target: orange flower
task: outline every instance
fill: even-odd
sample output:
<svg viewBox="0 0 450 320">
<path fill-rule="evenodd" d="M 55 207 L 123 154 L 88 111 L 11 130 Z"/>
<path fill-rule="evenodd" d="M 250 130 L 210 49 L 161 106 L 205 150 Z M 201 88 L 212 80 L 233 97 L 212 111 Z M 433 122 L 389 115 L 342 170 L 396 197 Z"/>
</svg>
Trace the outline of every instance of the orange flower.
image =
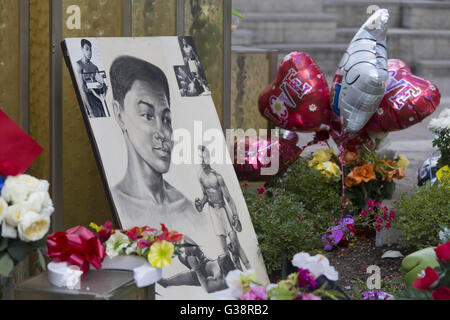
<svg viewBox="0 0 450 320">
<path fill-rule="evenodd" d="M 368 182 L 371 180 L 375 179 L 375 173 L 373 169 L 373 165 L 371 164 L 365 164 L 365 165 L 357 167 L 355 167 L 351 173 L 347 176 L 345 180 L 345 184 L 349 187 L 350 187 L 364 183 Z"/>
<path fill-rule="evenodd" d="M 344 162 L 346 165 L 351 163 L 357 160 L 360 156 L 360 151 L 359 149 L 356 153 L 347 150 L 344 155 L 343 158 Z"/>
<path fill-rule="evenodd" d="M 387 174 L 384 178 L 383 176 L 383 180 L 387 179 L 388 182 L 391 182 L 393 178 L 397 179 L 401 179 L 405 177 L 405 173 L 403 168 L 398 168 L 396 169 L 391 171 L 387 173 Z"/>
</svg>

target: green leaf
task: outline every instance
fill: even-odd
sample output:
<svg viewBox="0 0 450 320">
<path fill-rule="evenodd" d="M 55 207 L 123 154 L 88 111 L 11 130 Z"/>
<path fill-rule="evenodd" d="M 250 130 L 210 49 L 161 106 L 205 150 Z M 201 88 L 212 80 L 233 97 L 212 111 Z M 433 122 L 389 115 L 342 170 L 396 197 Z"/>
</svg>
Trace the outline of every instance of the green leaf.
<svg viewBox="0 0 450 320">
<path fill-rule="evenodd" d="M 297 296 L 293 292 L 287 289 L 281 287 L 277 287 L 272 289 L 269 291 L 269 296 L 272 297 L 276 298 L 278 300 L 292 300 Z"/>
<path fill-rule="evenodd" d="M 10 274 L 14 267 L 14 262 L 11 258 L 7 252 L 4 252 L 0 253 L 0 276 L 2 276 L 6 277 Z"/>
<path fill-rule="evenodd" d="M 34 251 L 33 245 L 29 244 L 17 239 L 15 239 L 9 241 L 8 250 L 8 252 L 12 259 L 17 262 L 20 262 L 26 259 L 29 254 Z"/>
<path fill-rule="evenodd" d="M 395 297 L 396 300 L 430 300 L 432 299 L 431 292 L 422 290 L 418 290 L 413 288 L 407 288 L 407 289 Z"/>
<path fill-rule="evenodd" d="M 42 252 L 40 249 L 37 249 L 38 259 L 41 267 L 43 271 L 46 271 L 46 262 Z"/>
<path fill-rule="evenodd" d="M 0 252 L 5 250 L 8 246 L 8 238 L 1 238 L 0 236 Z"/>
</svg>

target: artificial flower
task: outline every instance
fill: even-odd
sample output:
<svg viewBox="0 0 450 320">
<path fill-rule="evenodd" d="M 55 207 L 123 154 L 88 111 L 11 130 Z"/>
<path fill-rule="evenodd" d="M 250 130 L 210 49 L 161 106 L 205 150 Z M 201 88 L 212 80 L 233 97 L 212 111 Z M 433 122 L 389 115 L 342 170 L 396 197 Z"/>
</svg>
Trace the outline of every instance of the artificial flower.
<svg viewBox="0 0 450 320">
<path fill-rule="evenodd" d="M 160 268 L 171 265 L 171 260 L 174 253 L 174 245 L 166 240 L 156 242 L 152 245 L 148 254 L 148 260 L 153 267 Z"/>
<path fill-rule="evenodd" d="M 314 167 L 319 164 L 328 161 L 330 161 L 333 154 L 333 149 L 331 148 L 327 150 L 320 150 L 315 153 L 313 157 L 309 162 L 309 166 L 312 167 Z"/>
<path fill-rule="evenodd" d="M 301 288 L 314 288 L 317 286 L 317 282 L 315 281 L 314 277 L 308 269 L 305 269 L 299 268 L 298 273 L 298 286 Z"/>
<path fill-rule="evenodd" d="M 348 150 L 344 152 L 343 158 L 345 165 L 349 165 L 353 163 L 357 160 L 359 159 L 360 155 L 360 150 L 356 151 L 358 152 L 353 152 Z"/>
<path fill-rule="evenodd" d="M 302 295 L 302 299 L 300 300 L 322 300 L 322 298 L 318 296 L 316 296 L 310 293 L 305 293 L 307 294 Z"/>
<path fill-rule="evenodd" d="M 7 203 L 4 199 L 0 197 L 0 226 L 6 214 L 8 208 L 8 204 Z"/>
<path fill-rule="evenodd" d="M 335 267 L 330 266 L 329 261 L 325 256 L 319 255 L 311 256 L 307 253 L 302 252 L 295 255 L 292 261 L 292 265 L 298 268 L 307 269 L 313 274 L 315 278 L 316 278 L 324 274 L 329 280 L 336 281 L 338 280 L 338 272 L 333 268 Z"/>
<path fill-rule="evenodd" d="M 27 242 L 33 242 L 42 239 L 49 230 L 50 226 L 50 217 L 46 215 L 41 215 L 35 212 L 30 211 L 25 214 L 20 221 L 18 225 L 18 231 L 19 237 L 22 241 Z"/>
<path fill-rule="evenodd" d="M 417 289 L 424 290 L 429 290 L 432 285 L 439 279 L 439 276 L 433 268 L 429 267 L 427 267 L 424 272 L 426 276 L 422 277 L 418 277 L 413 283 L 413 287 Z"/>
<path fill-rule="evenodd" d="M 1 228 L 2 232 L 1 233 L 1 237 L 6 238 L 12 239 L 16 239 L 17 237 L 17 231 L 16 227 L 9 226 L 6 222 L 7 221 L 3 221 Z"/>
<path fill-rule="evenodd" d="M 229 291 L 229 295 L 235 299 L 239 299 L 244 293 L 244 289 L 243 287 L 244 285 L 243 280 L 248 279 L 249 276 L 255 279 L 256 275 L 254 270 L 248 270 L 244 272 L 243 272 L 239 270 L 233 270 L 228 273 L 226 277 L 226 283 L 228 287 Z"/>
<path fill-rule="evenodd" d="M 175 231 L 170 231 L 170 233 L 164 224 L 161 224 L 162 232 L 162 234 L 157 237 L 157 241 L 161 241 L 164 240 L 170 242 L 175 242 L 177 243 L 182 241 L 183 239 L 183 235 L 178 233 Z"/>
<path fill-rule="evenodd" d="M 439 261 L 444 262 L 450 262 L 450 242 L 447 242 L 447 243 L 439 245 L 439 246 L 434 249 L 434 250 Z"/>
<path fill-rule="evenodd" d="M 97 234 L 97 235 L 101 242 L 103 243 L 107 241 L 110 237 L 113 232 L 113 226 L 111 221 L 106 221 L 103 226 L 99 226 L 92 222 L 91 222 L 89 226 L 98 233 Z"/>
<path fill-rule="evenodd" d="M 319 170 L 324 174 L 329 177 L 335 176 L 336 177 L 340 177 L 341 173 L 339 168 L 336 163 L 330 161 L 326 161 L 322 163 L 320 163 L 314 167 L 315 169 Z"/>
<path fill-rule="evenodd" d="M 369 164 L 365 164 L 365 165 L 357 167 L 355 167 L 351 173 L 346 177 L 345 182 L 346 186 L 349 187 L 360 185 L 362 183 L 366 183 L 370 181 L 371 180 L 375 179 L 375 173 L 373 169 L 373 165 Z"/>
<path fill-rule="evenodd" d="M 138 243 L 136 242 L 132 242 L 134 243 L 130 243 L 132 244 L 126 248 L 125 253 L 126 255 L 130 255 L 136 252 Z"/>
<path fill-rule="evenodd" d="M 370 291 L 362 292 L 362 293 L 364 300 L 388 300 L 391 296 L 391 295 L 382 291 L 374 290 Z"/>
<path fill-rule="evenodd" d="M 253 286 L 245 293 L 244 293 L 240 299 L 241 300 L 263 300 L 267 299 L 268 295 L 267 290 L 265 287 L 261 286 Z"/>
<path fill-rule="evenodd" d="M 446 287 L 441 287 L 432 291 L 432 296 L 433 300 L 450 300 L 450 288 Z"/>
<path fill-rule="evenodd" d="M 26 212 L 25 212 L 24 208 L 18 205 L 12 205 L 7 208 L 6 213 L 4 219 L 7 223 L 9 225 L 12 227 L 17 227 L 22 217 Z"/>
<path fill-rule="evenodd" d="M 401 179 L 405 177 L 405 172 L 403 168 L 398 168 L 396 169 L 391 171 L 390 170 L 384 178 L 383 176 L 383 180 L 385 179 L 389 182 L 391 182 L 393 178 L 397 179 Z"/>
<path fill-rule="evenodd" d="M 400 155 L 397 161 L 397 166 L 398 166 L 403 169 L 406 170 L 406 168 L 410 165 L 410 161 L 405 157 L 407 156 L 401 155 Z"/>
<path fill-rule="evenodd" d="M 127 235 L 126 235 L 121 232 L 114 232 L 116 233 L 112 234 L 105 244 L 106 246 L 106 253 L 108 257 L 112 259 L 113 258 L 119 255 L 122 251 L 124 249 L 130 244 L 130 241 Z"/>
<path fill-rule="evenodd" d="M 30 195 L 35 192 L 48 192 L 49 186 L 48 181 L 40 180 L 29 175 L 18 175 L 20 176 L 11 177 L 11 176 L 6 179 L 2 192 L 1 196 L 8 202 L 19 204 L 27 200 Z"/>
</svg>

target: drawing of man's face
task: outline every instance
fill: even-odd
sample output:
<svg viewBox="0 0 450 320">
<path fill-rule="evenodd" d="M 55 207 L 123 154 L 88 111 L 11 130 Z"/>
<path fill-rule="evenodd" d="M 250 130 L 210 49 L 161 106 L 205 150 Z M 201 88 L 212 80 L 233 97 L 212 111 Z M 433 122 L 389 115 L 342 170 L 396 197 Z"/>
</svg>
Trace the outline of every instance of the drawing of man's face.
<svg viewBox="0 0 450 320">
<path fill-rule="evenodd" d="M 92 50 L 91 46 L 87 45 L 89 44 L 84 44 L 83 48 L 82 46 L 82 51 L 84 56 L 87 60 L 91 60 L 92 56 Z"/>
<path fill-rule="evenodd" d="M 125 95 L 122 111 L 123 128 L 127 135 L 134 149 L 141 158 L 154 170 L 162 174 L 168 172 L 170 167 L 172 147 L 173 149 L 171 114 L 168 101 L 163 89 L 157 85 L 142 81 L 137 80 L 133 84 L 129 91 Z"/>
</svg>

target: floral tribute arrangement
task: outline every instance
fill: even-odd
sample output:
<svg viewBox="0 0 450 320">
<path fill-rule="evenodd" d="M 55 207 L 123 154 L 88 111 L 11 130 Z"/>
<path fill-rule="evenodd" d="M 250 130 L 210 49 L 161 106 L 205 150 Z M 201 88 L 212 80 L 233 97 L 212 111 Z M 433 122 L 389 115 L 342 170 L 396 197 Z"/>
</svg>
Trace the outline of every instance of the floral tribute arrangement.
<svg viewBox="0 0 450 320">
<path fill-rule="evenodd" d="M 286 280 L 282 280 L 277 284 L 271 284 L 266 287 L 256 281 L 256 274 L 251 269 L 244 272 L 237 270 L 229 272 L 226 278 L 228 289 L 218 292 L 217 298 L 227 300 L 315 300 L 330 299 L 335 300 L 348 298 L 331 282 L 338 281 L 338 272 L 329 263 L 328 259 L 322 255 L 311 256 L 307 253 L 302 252 L 297 254 L 293 257 L 292 264 L 299 271 L 289 275 Z"/>
<path fill-rule="evenodd" d="M 442 185 L 442 177 L 446 171 L 447 180 L 450 170 L 450 111 L 450 107 L 440 113 L 439 117 L 431 120 L 429 125 L 429 129 L 436 135 L 433 141 L 433 146 L 438 148 L 441 155 L 437 163 L 437 167 L 438 171 L 436 175 L 441 183 Z"/>
<path fill-rule="evenodd" d="M 97 269 L 101 269 L 106 256 L 110 259 L 120 256 L 136 256 L 141 257 L 148 261 L 152 267 L 159 269 L 171 265 L 173 256 L 180 254 L 182 248 L 187 245 L 182 244 L 183 236 L 175 231 L 169 231 L 163 223 L 160 230 L 148 227 L 136 227 L 126 230 L 113 229 L 112 222 L 108 221 L 104 225 L 99 226 L 91 222 L 90 227 L 96 232 L 93 232 L 82 226 L 77 226 L 64 232 L 57 232 L 52 234 L 47 237 L 47 256 L 52 260 L 59 263 L 66 262 L 68 265 L 77 267 L 81 270 L 83 275 L 89 271 L 91 266 Z"/>
<path fill-rule="evenodd" d="M 356 229 L 359 234 L 370 235 L 371 231 L 374 230 L 380 232 L 384 229 L 390 229 L 395 219 L 396 214 L 395 211 L 390 210 L 385 206 L 382 207 L 382 204 L 373 200 L 368 200 L 366 201 L 368 208 L 362 210 L 359 214 L 355 224 Z"/>
<path fill-rule="evenodd" d="M 30 253 L 37 252 L 39 256 L 39 261 L 45 270 L 45 266 L 42 253 L 45 248 L 45 237 L 50 227 L 50 218 L 54 210 L 53 204 L 49 194 L 49 183 L 44 180 L 40 180 L 25 173 L 43 149 L 16 124 L 0 110 L 0 236 L 0 276 L 9 276 L 17 264 L 27 258 Z"/>
<path fill-rule="evenodd" d="M 409 161 L 405 156 L 401 155 L 394 160 L 385 159 L 377 156 L 376 152 L 363 145 L 357 152 L 346 150 L 341 157 L 336 156 L 331 148 L 327 150 L 318 150 L 308 164 L 328 177 L 341 177 L 342 171 L 338 168 L 343 168 L 345 189 L 345 196 L 352 200 L 357 207 L 364 208 L 367 200 L 372 199 L 379 202 L 385 199 L 391 199 L 395 189 L 395 184 L 393 179 L 401 179 L 405 177 L 405 170 L 409 165 Z"/>
<path fill-rule="evenodd" d="M 438 246 L 434 249 L 440 266 L 435 269 L 428 267 L 425 269 L 413 283 L 413 287 L 407 289 L 395 299 L 412 300 L 450 300 L 450 242 Z"/>
</svg>

